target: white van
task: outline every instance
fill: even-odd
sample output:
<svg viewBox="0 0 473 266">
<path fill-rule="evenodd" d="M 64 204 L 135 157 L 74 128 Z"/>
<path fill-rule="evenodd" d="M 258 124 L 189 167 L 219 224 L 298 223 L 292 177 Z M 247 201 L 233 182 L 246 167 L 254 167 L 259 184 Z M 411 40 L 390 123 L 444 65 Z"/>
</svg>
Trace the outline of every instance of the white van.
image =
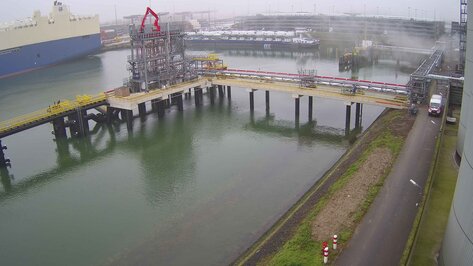
<svg viewBox="0 0 473 266">
<path fill-rule="evenodd" d="M 431 115 L 437 116 L 441 115 L 441 114 L 443 110 L 443 100 L 442 96 L 437 94 L 433 94 L 430 101 L 428 110 L 428 114 Z"/>
</svg>

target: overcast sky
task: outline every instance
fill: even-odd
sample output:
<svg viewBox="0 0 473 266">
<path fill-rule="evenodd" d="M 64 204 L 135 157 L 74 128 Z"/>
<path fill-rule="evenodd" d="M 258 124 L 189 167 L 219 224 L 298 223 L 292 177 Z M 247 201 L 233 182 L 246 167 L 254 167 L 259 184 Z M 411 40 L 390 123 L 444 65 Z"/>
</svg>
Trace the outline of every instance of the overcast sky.
<svg viewBox="0 0 473 266">
<path fill-rule="evenodd" d="M 101 22 L 113 21 L 115 17 L 115 5 L 117 12 L 118 18 L 132 14 L 142 14 L 150 2 L 152 8 L 158 12 L 171 11 L 169 12 L 216 10 L 216 16 L 222 16 L 243 15 L 261 13 L 270 13 L 278 11 L 285 12 L 297 11 L 314 12 L 326 14 L 341 14 L 345 12 L 360 13 L 370 15 L 384 15 L 422 18 L 452 21 L 459 21 L 459 0 L 350 0 L 271 0 L 229 0 L 225 1 L 207 0 L 162 0 L 158 1 L 138 0 L 64 0 L 63 3 L 70 6 L 72 13 L 80 15 L 99 14 Z M 44 14 L 48 14 L 53 2 L 52 0 L 0 0 L 0 22 L 5 22 L 32 16 L 33 10 L 39 10 Z"/>
</svg>

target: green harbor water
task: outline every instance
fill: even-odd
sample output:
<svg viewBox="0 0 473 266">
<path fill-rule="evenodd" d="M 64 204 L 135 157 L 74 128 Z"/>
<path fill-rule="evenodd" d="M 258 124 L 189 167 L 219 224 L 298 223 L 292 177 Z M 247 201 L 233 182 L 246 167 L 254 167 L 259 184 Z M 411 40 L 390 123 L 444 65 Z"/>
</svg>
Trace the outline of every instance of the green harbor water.
<svg viewBox="0 0 473 266">
<path fill-rule="evenodd" d="M 294 116 L 294 101 L 289 94 L 271 93 L 271 115 L 265 115 L 264 92 L 255 92 L 255 113 L 250 114 L 248 94 L 244 88 L 232 88 L 232 99 L 216 99 L 214 105 L 204 94 L 204 105 L 196 109 L 193 98 L 184 100 L 184 111 L 180 112 L 174 107 L 167 109 L 163 120 L 151 113 L 145 120 L 135 118 L 133 130 L 128 132 L 125 124 L 100 125 L 90 122 L 92 132 L 89 137 L 58 140 L 51 134 L 52 126 L 48 124 L 2 139 L 6 155 L 11 159 L 12 167 L 1 171 L 0 200 L 0 265 L 225 265 L 231 262 L 267 229 L 338 160 L 350 144 L 345 135 L 345 107 L 343 102 L 314 98 L 313 122 L 308 122 L 307 97 L 301 99 L 300 125 L 296 126 Z M 120 86 L 126 76 L 126 58 L 129 50 L 107 52 L 18 76 L 0 80 L 0 121 L 45 107 L 60 99 L 70 99 L 80 94 L 94 94 Z M 231 68 L 292 72 L 297 73 L 298 69 L 316 69 L 318 74 L 351 77 L 351 72 L 338 73 L 338 60 L 315 53 L 288 53 L 223 51 L 219 54 Z M 394 64 L 382 64 L 362 69 L 358 73 L 359 79 L 406 83 L 409 75 L 399 72 Z M 381 112 L 382 108 L 364 105 L 362 129 L 367 128 Z M 208 51 L 194 51 L 190 53 L 202 54 Z M 354 128 L 354 110 L 351 121 Z"/>
</svg>

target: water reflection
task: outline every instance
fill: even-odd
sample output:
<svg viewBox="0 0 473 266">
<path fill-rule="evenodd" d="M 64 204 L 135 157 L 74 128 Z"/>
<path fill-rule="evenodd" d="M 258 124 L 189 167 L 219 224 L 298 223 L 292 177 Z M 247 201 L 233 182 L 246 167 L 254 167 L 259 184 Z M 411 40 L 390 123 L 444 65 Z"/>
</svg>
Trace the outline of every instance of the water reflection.
<svg viewBox="0 0 473 266">
<path fill-rule="evenodd" d="M 246 124 L 245 129 L 264 134 L 273 134 L 289 138 L 297 138 L 301 145 L 312 147 L 314 143 L 321 143 L 339 146 L 345 146 L 348 138 L 344 129 L 317 125 L 317 121 L 310 121 L 303 124 L 295 125 L 293 121 L 277 120 L 274 115 L 268 115 L 268 116 Z"/>
<path fill-rule="evenodd" d="M 140 157 L 141 168 L 143 169 L 143 188 L 147 201 L 154 205 L 178 194 L 177 190 L 184 188 L 191 179 L 195 170 L 195 166 L 193 150 L 193 139 L 194 133 L 191 127 L 184 126 L 184 119 L 181 113 L 176 112 L 172 124 L 164 122 L 157 125 L 153 130 L 153 134 L 147 137 L 143 128 L 134 134 L 139 136 L 131 141 L 132 150 L 141 150 Z M 141 147 L 134 147 L 138 145 Z"/>
<path fill-rule="evenodd" d="M 185 99 L 184 113 L 168 109 L 162 120 L 152 113 L 142 121 L 135 119 L 132 131 L 128 132 L 125 123 L 115 123 L 109 126 L 96 125 L 87 138 L 51 141 L 50 127 L 36 128 L 34 134 L 19 134 L 11 137 L 9 153 L 16 162 L 13 169 L 1 172 L 0 204 L 4 215 L 2 221 L 4 247 L 2 257 L 6 264 L 22 263 L 21 259 L 37 261 L 45 265 L 62 264 L 64 260 L 79 265 L 91 265 L 103 262 L 114 255 L 127 258 L 122 263 L 137 261 L 136 265 L 159 263 L 169 265 L 221 265 L 228 264 L 238 251 L 243 250 L 321 176 L 344 153 L 346 140 L 342 130 L 322 127 L 321 124 L 341 127 L 344 116 L 330 101 L 319 101 L 317 120 L 296 127 L 293 120 L 293 105 L 285 95 L 271 97 L 272 118 L 264 118 L 264 102 L 260 101 L 253 114 L 253 121 L 249 120 L 248 95 L 244 90 L 234 89 L 231 101 L 218 97 L 212 106 L 206 96 L 202 106 L 194 107 L 194 98 Z M 10 99 L 0 98 L 0 117 L 6 113 L 16 116 L 26 111 L 18 105 L 28 98 L 27 107 L 34 110 L 47 104 L 50 98 L 68 94 L 96 93 L 95 89 L 112 88 L 117 82 L 119 86 L 125 70 L 121 66 L 126 60 L 127 51 L 105 53 L 98 56 L 104 66 L 74 66 L 85 70 L 76 76 L 70 68 L 70 79 L 48 84 L 45 80 L 40 94 L 33 84 L 42 77 L 30 78 L 29 95 L 18 94 Z M 338 71 L 337 65 L 320 60 L 317 55 L 307 54 L 279 55 L 282 59 L 264 58 L 260 57 L 228 56 L 228 64 L 233 67 L 297 73 L 299 61 L 292 56 L 317 62 L 319 70 Z M 25 85 L 21 79 L 8 84 L 10 90 L 20 84 Z M 66 245 L 67 250 L 50 257 L 50 250 L 61 250 Z M 49 69 L 55 76 L 66 65 Z M 29 250 L 28 259 L 20 255 L 25 250 Z M 101 74 L 88 73 L 87 67 Z M 374 119 L 368 115 L 366 126 Z M 37 206 L 48 206 L 47 212 Z M 38 161 L 38 152 L 45 155 Z M 77 91 L 88 87 L 89 91 Z M 379 71 L 368 74 L 378 75 Z"/>
<path fill-rule="evenodd" d="M 25 177 L 20 181 L 12 184 L 11 179 L 7 169 L 2 169 L 1 175 L 4 193 L 0 193 L 0 201 L 25 193 L 31 189 L 36 189 L 62 177 L 67 173 L 73 171 L 78 167 L 85 167 L 92 162 L 117 152 L 129 154 L 130 158 L 135 158 L 139 155 L 141 167 L 144 172 L 144 190 L 149 202 L 155 204 L 167 196 L 173 194 L 173 190 L 186 182 L 183 178 L 194 172 L 193 168 L 195 164 L 192 160 L 193 156 L 192 151 L 194 134 L 192 126 L 184 125 L 184 119 L 183 114 L 173 110 L 172 121 L 166 121 L 166 116 L 157 123 L 156 117 L 150 117 L 149 121 L 141 121 L 135 118 L 135 126 L 133 130 L 124 133 L 125 137 L 118 138 L 117 135 L 121 135 L 124 126 L 122 121 L 116 121 L 110 125 L 96 124 L 87 137 L 80 138 L 56 139 L 56 167 L 52 169 L 47 169 L 36 175 Z M 231 112 L 223 111 L 230 107 L 220 104 L 216 107 L 207 106 L 214 115 L 221 112 L 230 116 Z M 202 111 L 195 110 L 192 123 L 199 123 L 203 116 Z M 216 131 L 219 135 L 225 135 L 222 131 Z"/>
<path fill-rule="evenodd" d="M 95 145 L 91 142 L 93 137 L 89 136 L 84 138 L 78 139 L 74 138 L 70 139 L 59 139 L 55 141 L 57 146 L 56 148 L 57 160 L 56 158 L 57 167 L 51 169 L 45 170 L 38 174 L 24 178 L 20 181 L 13 184 L 3 182 L 4 177 L 7 176 L 8 172 L 1 172 L 2 176 L 2 183 L 4 187 L 4 193 L 0 193 L 0 201 L 2 201 L 25 193 L 32 189 L 37 189 L 54 181 L 59 178 L 63 177 L 66 173 L 72 171 L 77 167 L 86 167 L 88 163 L 113 152 L 115 150 L 116 146 L 114 141 L 109 141 L 105 147 L 101 149 L 97 149 Z M 102 130 L 107 127 L 98 127 Z M 98 138 L 93 139 L 98 139 L 102 136 L 98 134 Z M 114 138 L 109 139 L 113 140 Z"/>
<path fill-rule="evenodd" d="M 228 56 L 261 58 L 265 57 L 286 59 L 307 60 L 313 60 L 322 58 L 325 59 L 334 59 L 338 61 L 339 56 L 352 51 L 355 46 L 354 43 L 341 42 L 337 42 L 326 45 L 322 44 L 319 49 L 307 50 L 278 50 L 246 48 L 215 48 L 208 51 Z M 188 49 L 190 54 L 202 52 L 202 49 Z"/>
<path fill-rule="evenodd" d="M 286 51 L 254 49 L 236 49 L 222 50 L 218 49 L 214 51 L 216 52 L 225 55 L 237 56 L 248 57 L 256 57 L 256 58 L 260 57 L 283 58 L 305 58 L 316 59 L 320 57 L 319 50 L 309 51 Z"/>
<path fill-rule="evenodd" d="M 14 176 L 13 175 L 9 173 L 9 169 L 6 167 L 0 167 L 0 175 L 1 181 L 4 191 L 8 192 L 9 191 L 11 190 L 12 186 L 12 184 L 11 183 L 14 178 Z"/>
</svg>

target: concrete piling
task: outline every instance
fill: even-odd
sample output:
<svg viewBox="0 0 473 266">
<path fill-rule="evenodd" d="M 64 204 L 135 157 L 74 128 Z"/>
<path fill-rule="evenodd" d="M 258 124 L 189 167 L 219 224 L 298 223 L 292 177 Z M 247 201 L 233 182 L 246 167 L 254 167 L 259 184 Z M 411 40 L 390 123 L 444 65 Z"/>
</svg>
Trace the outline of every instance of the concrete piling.
<svg viewBox="0 0 473 266">
<path fill-rule="evenodd" d="M 144 102 L 139 104 L 138 105 L 138 109 L 140 117 L 142 117 L 146 116 L 146 106 Z"/>
<path fill-rule="evenodd" d="M 53 130 L 54 134 L 57 139 L 62 138 L 66 138 L 67 136 L 66 132 L 66 128 L 65 124 L 64 117 L 58 117 L 53 120 Z"/>
<path fill-rule="evenodd" d="M 355 128 L 359 128 L 361 127 L 360 123 L 360 119 L 361 113 L 360 115 L 361 109 L 361 103 L 356 103 L 355 116 Z"/>
<path fill-rule="evenodd" d="M 66 126 L 70 127 L 69 128 L 70 135 L 71 137 L 75 137 L 80 135 L 80 130 L 79 126 L 78 115 L 75 113 L 68 116 L 68 120 Z"/>
<path fill-rule="evenodd" d="M 64 127 L 69 127 L 69 129 L 71 137 L 79 137 L 86 136 L 89 132 L 89 128 L 87 110 L 77 108 L 75 113 L 68 115 L 68 119 L 67 122 L 64 122 Z M 62 134 L 64 133 L 60 133 L 58 134 Z"/>
<path fill-rule="evenodd" d="M 89 120 L 88 117 L 87 110 L 82 110 L 80 111 L 81 117 L 80 115 L 81 123 L 82 135 L 84 136 L 89 134 L 90 128 L 88 121 Z"/>
<path fill-rule="evenodd" d="M 183 105 L 183 99 L 182 94 L 178 94 L 176 97 L 176 100 L 178 108 L 179 111 L 183 111 L 184 110 Z"/>
<path fill-rule="evenodd" d="M 231 99 L 231 86 L 227 86 L 227 98 L 230 99 Z"/>
<path fill-rule="evenodd" d="M 252 89 L 249 93 L 250 105 L 250 111 L 253 112 L 254 110 L 254 92 Z"/>
<path fill-rule="evenodd" d="M 213 87 L 208 88 L 209 92 L 210 100 L 211 104 L 214 104 L 215 100 L 215 87 L 211 86 Z"/>
<path fill-rule="evenodd" d="M 313 120 L 313 96 L 309 96 L 308 99 L 308 120 L 311 121 Z"/>
<path fill-rule="evenodd" d="M 203 95 L 202 88 L 197 87 L 195 88 L 194 89 L 194 93 L 195 105 L 197 106 L 201 106 L 202 104 Z"/>
<path fill-rule="evenodd" d="M 270 93 L 267 89 L 267 91 L 265 91 L 265 99 L 266 113 L 269 114 L 270 108 Z"/>
<path fill-rule="evenodd" d="M 171 100 L 168 98 L 163 100 L 164 102 L 164 108 L 170 108 L 172 103 L 171 104 Z"/>
<path fill-rule="evenodd" d="M 152 112 L 156 112 L 158 111 L 159 99 L 153 99 L 152 101 L 151 99 L 151 104 Z"/>
<path fill-rule="evenodd" d="M 107 108 L 106 115 L 106 122 L 109 124 L 113 121 L 116 109 L 113 107 L 108 106 Z"/>
<path fill-rule="evenodd" d="M 123 113 L 124 111 L 125 117 L 125 118 L 127 125 L 127 129 L 131 130 L 133 127 L 133 111 L 131 110 L 122 110 Z"/>
<path fill-rule="evenodd" d="M 157 102 L 157 108 L 158 116 L 159 118 L 163 118 L 165 113 L 165 106 L 166 104 L 164 100 L 162 100 Z"/>
<path fill-rule="evenodd" d="M 350 127 L 351 121 L 350 122 L 351 116 L 351 103 L 346 105 L 346 118 L 345 131 L 347 135 L 348 135 L 350 131 Z"/>
<path fill-rule="evenodd" d="M 219 98 L 223 98 L 224 96 L 224 89 L 222 85 L 218 85 L 218 90 Z"/>
</svg>

